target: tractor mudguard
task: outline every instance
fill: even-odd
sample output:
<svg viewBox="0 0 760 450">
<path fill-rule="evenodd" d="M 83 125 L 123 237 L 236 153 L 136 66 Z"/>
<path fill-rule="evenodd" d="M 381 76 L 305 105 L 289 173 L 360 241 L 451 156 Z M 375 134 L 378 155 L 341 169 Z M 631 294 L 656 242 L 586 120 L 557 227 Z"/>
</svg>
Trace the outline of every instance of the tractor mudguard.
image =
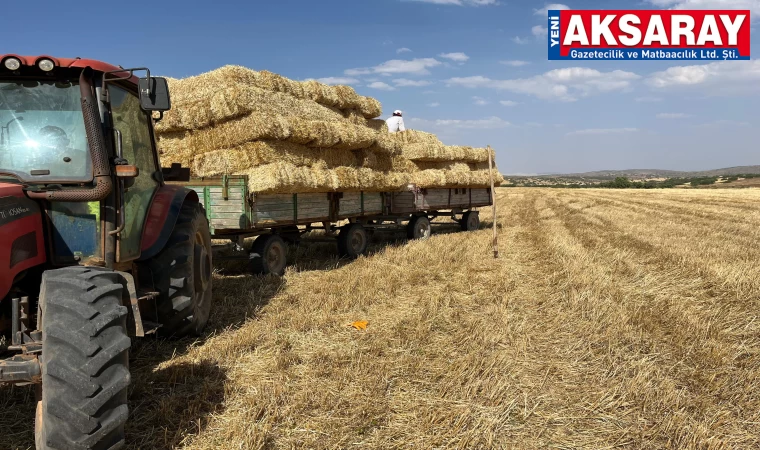
<svg viewBox="0 0 760 450">
<path fill-rule="evenodd" d="M 23 271 L 46 262 L 46 255 L 41 211 L 37 202 L 26 197 L 20 185 L 8 183 L 0 183 L 0 301 L 7 295 L 16 276 Z"/>
<path fill-rule="evenodd" d="M 199 202 L 196 191 L 177 185 L 164 185 L 159 188 L 152 200 L 146 219 L 143 235 L 141 241 L 141 255 L 138 261 L 146 261 L 157 255 L 165 246 L 177 221 L 182 206 L 186 201 Z"/>
</svg>

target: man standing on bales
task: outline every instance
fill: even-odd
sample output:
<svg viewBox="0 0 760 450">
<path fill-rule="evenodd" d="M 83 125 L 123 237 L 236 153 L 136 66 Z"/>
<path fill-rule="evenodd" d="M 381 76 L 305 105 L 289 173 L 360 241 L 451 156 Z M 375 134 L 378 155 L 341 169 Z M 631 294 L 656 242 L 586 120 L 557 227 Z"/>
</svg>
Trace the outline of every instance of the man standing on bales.
<svg viewBox="0 0 760 450">
<path fill-rule="evenodd" d="M 402 131 L 405 131 L 405 127 L 404 122 L 402 116 L 402 111 L 396 110 L 391 118 L 387 119 L 386 124 L 387 122 L 388 129 L 390 133 L 394 133 Z"/>
</svg>

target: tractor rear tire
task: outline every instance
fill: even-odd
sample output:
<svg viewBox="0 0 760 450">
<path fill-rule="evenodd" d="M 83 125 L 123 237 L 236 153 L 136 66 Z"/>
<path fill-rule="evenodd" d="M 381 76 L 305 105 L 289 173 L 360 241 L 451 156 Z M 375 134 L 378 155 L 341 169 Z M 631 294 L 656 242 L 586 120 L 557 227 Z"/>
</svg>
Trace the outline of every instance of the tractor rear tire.
<svg viewBox="0 0 760 450">
<path fill-rule="evenodd" d="M 191 202 L 183 204 L 175 227 L 164 249 L 155 257 L 149 263 L 154 285 L 160 296 L 156 300 L 156 317 L 149 317 L 162 325 L 158 331 L 161 335 L 179 337 L 200 335 L 208 322 L 212 300 L 212 273 L 213 269 L 210 231 L 204 209 L 200 204 Z"/>
<path fill-rule="evenodd" d="M 45 272 L 42 279 L 40 301 L 43 350 L 41 358 L 42 380 L 42 393 L 37 405 L 35 436 L 37 449 L 114 449 L 123 446 L 125 441 L 124 428 L 128 416 L 127 391 L 130 382 L 129 361 L 130 338 L 127 333 L 126 319 L 129 311 L 122 303 L 123 279 L 118 273 L 106 269 L 83 267 L 72 267 Z"/>
<path fill-rule="evenodd" d="M 279 276 L 284 275 L 287 264 L 287 246 L 283 239 L 279 236 L 274 234 L 265 234 L 257 237 L 252 247 L 249 262 L 249 268 L 252 273 L 258 275 L 266 275 L 271 274 Z"/>
<path fill-rule="evenodd" d="M 409 221 L 407 227 L 407 235 L 409 239 L 414 240 L 427 240 L 431 235 L 431 225 L 429 220 L 427 216 L 413 216 Z"/>
<path fill-rule="evenodd" d="M 338 252 L 340 257 L 346 257 L 351 259 L 355 259 L 365 253 L 367 249 L 369 241 L 368 235 L 366 230 L 361 224 L 353 223 L 345 226 L 341 229 L 337 239 Z"/>
</svg>

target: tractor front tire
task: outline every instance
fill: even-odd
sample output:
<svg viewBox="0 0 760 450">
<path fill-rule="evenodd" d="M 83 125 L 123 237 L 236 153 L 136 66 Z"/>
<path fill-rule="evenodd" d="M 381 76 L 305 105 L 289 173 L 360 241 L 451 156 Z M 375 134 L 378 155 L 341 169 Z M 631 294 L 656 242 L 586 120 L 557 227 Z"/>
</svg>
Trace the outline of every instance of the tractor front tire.
<svg viewBox="0 0 760 450">
<path fill-rule="evenodd" d="M 156 303 L 155 317 L 149 317 L 160 324 L 159 333 L 164 336 L 182 337 L 200 335 L 208 322 L 212 300 L 212 263 L 211 240 L 208 222 L 203 208 L 199 203 L 190 202 L 183 204 L 175 227 L 164 249 L 149 262 L 154 286 L 159 293 Z"/>
<path fill-rule="evenodd" d="M 42 380 L 42 393 L 37 405 L 35 436 L 37 449 L 85 449 L 102 450 L 119 448 L 125 444 L 124 427 L 128 416 L 127 391 L 130 382 L 129 361 L 128 355 L 131 341 L 127 333 L 126 321 L 128 310 L 122 303 L 122 278 L 118 273 L 102 268 L 72 267 L 45 272 L 42 279 L 40 301 L 43 350 L 41 358 Z"/>
</svg>

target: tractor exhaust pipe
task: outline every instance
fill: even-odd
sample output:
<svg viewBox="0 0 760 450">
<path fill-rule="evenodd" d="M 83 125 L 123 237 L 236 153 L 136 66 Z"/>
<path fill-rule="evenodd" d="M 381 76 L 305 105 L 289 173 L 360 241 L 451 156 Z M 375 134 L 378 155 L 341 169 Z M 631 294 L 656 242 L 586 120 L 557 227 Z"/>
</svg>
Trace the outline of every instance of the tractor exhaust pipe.
<svg viewBox="0 0 760 450">
<path fill-rule="evenodd" d="M 111 177 L 109 160 L 97 104 L 93 94 L 92 77 L 94 70 L 90 67 L 86 67 L 82 72 L 79 79 L 82 109 L 86 133 L 93 165 L 94 185 L 91 189 L 68 189 L 53 191 L 26 191 L 29 198 L 53 201 L 84 202 L 100 201 L 106 198 L 113 190 L 113 183 Z"/>
</svg>

